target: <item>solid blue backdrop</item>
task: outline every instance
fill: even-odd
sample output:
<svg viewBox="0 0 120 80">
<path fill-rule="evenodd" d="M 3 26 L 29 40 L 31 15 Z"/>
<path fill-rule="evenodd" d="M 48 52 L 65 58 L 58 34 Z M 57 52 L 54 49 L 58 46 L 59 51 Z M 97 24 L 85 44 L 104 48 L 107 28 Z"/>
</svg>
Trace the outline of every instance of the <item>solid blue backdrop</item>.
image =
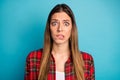
<svg viewBox="0 0 120 80">
<path fill-rule="evenodd" d="M 44 32 L 47 18 L 50 11 L 57 3 L 65 3 L 69 5 L 72 9 L 75 15 L 76 20 L 78 29 L 79 42 L 79 46 L 80 50 L 90 53 L 93 56 L 95 65 L 95 70 L 96 80 L 120 80 L 119 74 L 120 72 L 120 68 L 119 70 L 120 64 L 119 60 L 120 52 L 120 21 L 120 1 L 118 0 L 65 0 L 28 0 L 10 0 L 12 1 L 6 0 L 1 0 L 0 3 L 0 55 L 1 53 L 0 60 L 0 80 L 24 80 L 25 62 L 26 58 L 30 51 L 32 51 L 43 47 L 44 36 Z"/>
</svg>

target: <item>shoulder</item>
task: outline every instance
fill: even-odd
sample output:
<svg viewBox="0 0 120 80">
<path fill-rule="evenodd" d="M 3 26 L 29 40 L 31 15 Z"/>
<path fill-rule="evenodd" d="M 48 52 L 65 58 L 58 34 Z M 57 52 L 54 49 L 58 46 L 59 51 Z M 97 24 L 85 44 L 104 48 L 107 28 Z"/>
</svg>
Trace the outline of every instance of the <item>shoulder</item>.
<svg viewBox="0 0 120 80">
<path fill-rule="evenodd" d="M 83 58 L 85 70 L 85 78 L 89 80 L 95 80 L 95 73 L 94 62 L 93 58 L 91 54 L 85 52 L 81 52 Z"/>
<path fill-rule="evenodd" d="M 28 54 L 27 59 L 27 60 L 30 59 L 34 58 L 38 59 L 42 57 L 42 50 L 44 49 L 39 49 L 37 50 L 32 51 Z"/>
<path fill-rule="evenodd" d="M 85 60 L 93 60 L 93 59 L 92 55 L 86 52 L 81 51 L 81 53 L 84 61 Z"/>
</svg>

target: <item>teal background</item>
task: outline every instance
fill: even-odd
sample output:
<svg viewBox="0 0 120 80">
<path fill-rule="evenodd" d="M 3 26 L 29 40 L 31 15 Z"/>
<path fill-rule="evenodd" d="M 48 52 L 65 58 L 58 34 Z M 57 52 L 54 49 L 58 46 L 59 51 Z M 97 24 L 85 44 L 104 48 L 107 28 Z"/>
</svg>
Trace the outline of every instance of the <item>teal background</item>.
<svg viewBox="0 0 120 80">
<path fill-rule="evenodd" d="M 76 20 L 78 28 L 79 42 L 79 46 L 81 50 L 89 53 L 93 56 L 95 65 L 95 70 L 96 80 L 120 80 L 120 57 L 120 5 L 120 0 L 0 0 L 0 55 L 1 53 L 0 60 L 0 80 L 24 80 L 25 62 L 25 60 L 30 51 L 32 51 L 43 47 L 43 43 L 44 31 L 46 23 L 47 17 L 51 9 L 58 3 L 65 3 L 69 5 L 72 9 L 75 15 Z"/>
</svg>

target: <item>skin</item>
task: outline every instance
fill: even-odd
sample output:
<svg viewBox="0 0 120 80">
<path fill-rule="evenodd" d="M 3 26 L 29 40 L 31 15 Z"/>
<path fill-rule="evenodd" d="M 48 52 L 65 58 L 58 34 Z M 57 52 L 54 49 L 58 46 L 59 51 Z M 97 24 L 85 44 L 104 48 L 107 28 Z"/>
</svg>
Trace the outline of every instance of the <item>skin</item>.
<svg viewBox="0 0 120 80">
<path fill-rule="evenodd" d="M 69 39 L 71 34 L 72 24 L 71 18 L 64 12 L 58 12 L 60 13 L 55 13 L 53 14 L 51 19 L 50 26 L 51 35 L 53 40 L 53 45 L 52 52 L 54 59 L 55 57 L 56 70 L 60 72 L 64 72 L 64 67 L 65 63 L 68 59 L 70 55 L 69 44 Z"/>
</svg>

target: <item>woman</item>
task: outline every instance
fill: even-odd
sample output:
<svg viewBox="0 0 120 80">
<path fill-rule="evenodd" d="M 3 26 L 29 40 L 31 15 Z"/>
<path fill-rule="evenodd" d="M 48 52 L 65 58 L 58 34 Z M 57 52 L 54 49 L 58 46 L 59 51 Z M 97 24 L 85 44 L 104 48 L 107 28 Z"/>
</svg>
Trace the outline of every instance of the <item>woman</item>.
<svg viewBox="0 0 120 80">
<path fill-rule="evenodd" d="M 44 41 L 44 45 L 43 49 L 37 50 L 30 53 L 27 58 L 26 63 L 26 69 L 25 80 L 95 80 L 94 71 L 94 65 L 92 56 L 87 53 L 83 52 L 80 52 L 78 46 L 78 42 L 77 29 L 75 19 L 72 11 L 69 6 L 68 6 L 65 4 L 58 4 L 52 9 L 48 17 L 47 23 L 46 25 Z"/>
</svg>

